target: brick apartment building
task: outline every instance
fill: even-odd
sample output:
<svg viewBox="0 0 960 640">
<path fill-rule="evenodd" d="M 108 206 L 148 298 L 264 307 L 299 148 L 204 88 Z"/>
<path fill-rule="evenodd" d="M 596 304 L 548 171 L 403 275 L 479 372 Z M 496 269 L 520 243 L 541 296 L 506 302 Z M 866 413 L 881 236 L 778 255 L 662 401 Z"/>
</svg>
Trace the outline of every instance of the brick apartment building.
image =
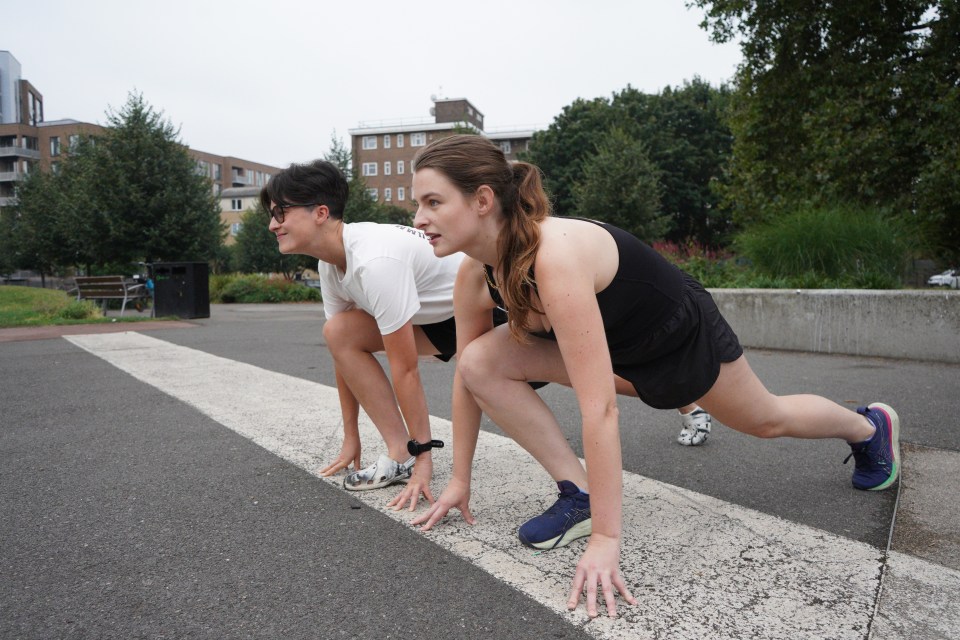
<svg viewBox="0 0 960 640">
<path fill-rule="evenodd" d="M 21 78 L 21 65 L 8 51 L 0 51 L 0 208 L 13 204 L 16 184 L 30 172 L 35 170 L 54 171 L 81 135 L 95 135 L 104 133 L 105 128 L 99 125 L 67 119 L 48 122 L 44 120 L 42 95 L 26 80 Z M 224 193 L 234 189 L 259 190 L 279 168 L 230 156 L 222 156 L 187 148 L 188 152 L 195 160 L 198 173 L 210 179 L 212 192 L 221 198 L 221 219 L 230 228 L 226 242 L 231 245 L 238 229 L 239 215 L 232 208 L 236 195 Z M 242 202 L 251 203 L 249 197 Z"/>
<path fill-rule="evenodd" d="M 526 150 L 535 130 L 531 128 L 517 128 L 486 132 L 484 128 L 484 115 L 465 98 L 449 99 L 433 98 L 432 119 L 405 119 L 361 124 L 357 128 L 349 130 L 354 170 L 363 176 L 371 195 L 383 203 L 393 204 L 415 210 L 416 206 L 410 194 L 411 164 L 417 152 L 432 141 L 460 132 L 473 132 L 487 137 L 500 145 L 509 160 L 515 160 L 518 153 Z"/>
</svg>

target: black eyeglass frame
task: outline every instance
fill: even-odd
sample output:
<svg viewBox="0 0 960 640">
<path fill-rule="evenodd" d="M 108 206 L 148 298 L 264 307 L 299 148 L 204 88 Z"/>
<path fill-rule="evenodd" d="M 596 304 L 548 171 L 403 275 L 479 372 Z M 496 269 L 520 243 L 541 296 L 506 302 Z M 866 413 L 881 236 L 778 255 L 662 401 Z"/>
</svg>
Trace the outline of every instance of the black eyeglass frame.
<svg viewBox="0 0 960 640">
<path fill-rule="evenodd" d="M 285 210 L 294 207 L 308 207 L 321 206 L 323 203 L 313 202 L 314 203 L 292 204 L 274 204 L 268 213 L 280 224 L 283 224 L 285 217 Z"/>
</svg>

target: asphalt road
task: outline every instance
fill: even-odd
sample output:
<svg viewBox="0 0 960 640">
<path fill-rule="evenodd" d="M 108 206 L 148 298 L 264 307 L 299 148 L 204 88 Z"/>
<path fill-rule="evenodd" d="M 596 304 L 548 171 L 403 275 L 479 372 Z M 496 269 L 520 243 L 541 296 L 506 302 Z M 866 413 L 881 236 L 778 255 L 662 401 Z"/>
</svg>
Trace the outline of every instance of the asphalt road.
<svg viewBox="0 0 960 640">
<path fill-rule="evenodd" d="M 0 517 L 0 638 L 594 638 L 590 625 L 575 624 L 462 558 L 441 550 L 427 538 L 226 428 L 209 416 L 60 338 L 0 343 Z M 620 403 L 624 470 L 884 550 L 891 534 L 897 492 L 863 493 L 850 488 L 851 465 L 841 464 L 849 451 L 842 443 L 753 439 L 716 424 L 706 446 L 689 448 L 674 443 L 679 423 L 674 413 L 650 409 L 635 399 Z M 814 392 L 851 406 L 879 400 L 894 406 L 902 417 L 904 442 L 955 452 L 960 449 L 958 366 L 752 350 L 747 357 L 763 381 L 776 393 Z M 213 306 L 213 318 L 190 321 L 195 327 L 149 331 L 153 338 L 316 383 L 333 386 L 332 364 L 322 339 L 322 313 L 318 306 Z M 432 415 L 449 419 L 451 364 L 425 360 L 421 367 Z M 556 412 L 579 453 L 579 425 L 572 391 L 552 384 L 541 392 Z M 686 543 L 696 553 L 696 535 Z"/>
</svg>

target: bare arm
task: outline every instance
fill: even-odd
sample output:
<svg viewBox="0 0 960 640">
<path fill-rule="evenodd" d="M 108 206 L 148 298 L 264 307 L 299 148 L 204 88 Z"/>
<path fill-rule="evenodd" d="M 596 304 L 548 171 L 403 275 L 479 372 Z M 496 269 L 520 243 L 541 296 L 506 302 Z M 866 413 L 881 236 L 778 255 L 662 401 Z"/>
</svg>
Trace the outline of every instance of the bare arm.
<svg viewBox="0 0 960 640">
<path fill-rule="evenodd" d="M 588 475 L 593 531 L 587 549 L 579 562 L 568 603 L 569 608 L 576 608 L 584 585 L 587 590 L 587 612 L 592 616 L 596 616 L 597 584 L 602 588 L 609 615 L 615 615 L 614 588 L 629 602 L 635 602 L 619 573 L 619 549 L 621 530 L 622 486 L 622 466 L 614 376 L 602 320 L 596 298 L 597 272 L 585 266 L 597 263 L 579 237 L 575 243 L 569 235 L 557 234 L 541 245 L 536 264 L 538 291 L 545 314 L 557 337 L 558 344 L 581 411 L 583 445 Z"/>
<path fill-rule="evenodd" d="M 382 337 L 387 358 L 389 363 L 392 382 L 398 405 L 410 437 L 420 442 L 429 442 L 431 438 L 428 408 L 418 366 L 418 352 L 412 323 L 408 321 L 399 329 Z M 421 493 L 432 503 L 433 498 L 429 485 L 432 478 L 432 453 L 428 451 L 417 456 L 413 474 L 407 487 L 388 505 L 400 510 L 409 500 L 411 510 L 415 509 Z"/>
<path fill-rule="evenodd" d="M 452 406 L 453 414 L 453 468 L 451 481 L 438 500 L 431 509 L 414 520 L 413 524 L 424 524 L 423 529 L 428 530 L 442 519 L 452 507 L 459 508 L 468 523 L 473 524 L 475 520 L 469 510 L 469 500 L 473 458 L 476 449 L 482 412 L 475 399 L 463 383 L 458 370 L 454 375 Z M 454 290 L 454 306 L 457 329 L 457 353 L 461 353 L 469 343 L 493 328 L 492 313 L 494 305 L 487 291 L 481 264 L 470 258 L 465 258 L 461 264 Z"/>
</svg>

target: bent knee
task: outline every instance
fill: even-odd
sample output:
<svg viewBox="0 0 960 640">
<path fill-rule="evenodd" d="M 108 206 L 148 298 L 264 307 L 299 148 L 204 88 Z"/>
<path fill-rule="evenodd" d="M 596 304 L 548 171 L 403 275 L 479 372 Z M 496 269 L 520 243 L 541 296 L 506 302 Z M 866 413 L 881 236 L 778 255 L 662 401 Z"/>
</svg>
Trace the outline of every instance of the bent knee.
<svg viewBox="0 0 960 640">
<path fill-rule="evenodd" d="M 326 321 L 323 326 L 322 334 L 327 345 L 331 350 L 348 349 L 355 347 L 365 350 L 379 350 L 370 343 L 378 338 L 380 334 L 374 319 L 363 311 L 347 311 L 336 315 Z"/>
<path fill-rule="evenodd" d="M 324 338 L 328 344 L 335 344 L 340 342 L 347 337 L 347 330 L 346 314 L 338 314 L 325 322 L 323 326 L 322 333 Z"/>
<path fill-rule="evenodd" d="M 475 340 L 464 348 L 457 358 L 457 369 L 465 385 L 473 391 L 480 387 L 483 383 L 498 376 L 497 359 L 491 356 L 491 350 L 484 347 L 483 340 Z"/>
</svg>

